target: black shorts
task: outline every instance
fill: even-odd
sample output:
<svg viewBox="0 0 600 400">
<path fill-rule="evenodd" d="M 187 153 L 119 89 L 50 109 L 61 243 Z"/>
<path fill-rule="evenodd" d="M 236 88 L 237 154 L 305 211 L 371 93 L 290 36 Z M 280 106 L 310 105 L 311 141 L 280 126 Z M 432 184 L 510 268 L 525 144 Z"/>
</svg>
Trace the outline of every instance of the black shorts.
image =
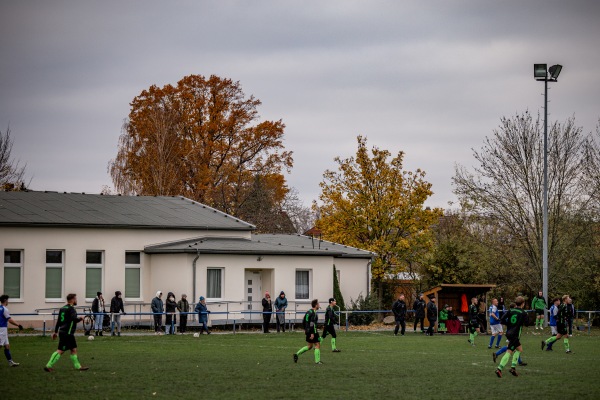
<svg viewBox="0 0 600 400">
<path fill-rule="evenodd" d="M 535 309 L 535 311 L 536 315 L 541 316 L 545 315 L 544 314 L 544 309 Z"/>
<path fill-rule="evenodd" d="M 568 327 L 566 324 L 558 323 L 556 324 L 558 334 L 563 335 L 567 335 L 568 333 Z"/>
<path fill-rule="evenodd" d="M 471 320 L 470 322 L 469 320 L 469 332 L 471 333 L 475 333 L 480 326 L 479 321 L 475 320 Z"/>
<path fill-rule="evenodd" d="M 323 335 L 324 337 L 326 332 L 327 333 L 333 337 L 331 338 L 336 338 L 337 336 L 336 334 L 334 325 L 325 325 L 324 328 Z"/>
<path fill-rule="evenodd" d="M 515 351 L 518 347 L 522 346 L 521 345 L 519 337 L 517 337 L 507 336 L 508 346 L 507 344 L 508 350 Z"/>
<path fill-rule="evenodd" d="M 76 349 L 77 347 L 75 336 L 73 335 L 68 334 L 64 333 L 59 333 L 59 337 L 58 350 L 64 351 Z"/>
<path fill-rule="evenodd" d="M 319 343 L 320 341 L 320 337 L 318 333 L 316 332 L 315 332 L 312 340 L 310 337 L 310 334 L 306 335 L 306 342 L 311 343 Z"/>
</svg>

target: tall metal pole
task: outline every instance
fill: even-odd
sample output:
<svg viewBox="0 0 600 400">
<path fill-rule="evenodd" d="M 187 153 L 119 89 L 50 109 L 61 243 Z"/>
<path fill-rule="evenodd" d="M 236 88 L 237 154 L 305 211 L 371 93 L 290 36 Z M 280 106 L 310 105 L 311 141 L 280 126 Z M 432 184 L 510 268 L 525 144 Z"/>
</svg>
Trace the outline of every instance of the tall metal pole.
<svg viewBox="0 0 600 400">
<path fill-rule="evenodd" d="M 543 268 L 542 274 L 543 284 L 543 295 L 548 305 L 548 174 L 547 157 L 548 149 L 547 144 L 548 140 L 547 135 L 548 121 L 548 77 L 544 81 L 545 85 L 544 100 L 544 142 L 543 185 L 543 252 L 542 256 Z"/>
</svg>

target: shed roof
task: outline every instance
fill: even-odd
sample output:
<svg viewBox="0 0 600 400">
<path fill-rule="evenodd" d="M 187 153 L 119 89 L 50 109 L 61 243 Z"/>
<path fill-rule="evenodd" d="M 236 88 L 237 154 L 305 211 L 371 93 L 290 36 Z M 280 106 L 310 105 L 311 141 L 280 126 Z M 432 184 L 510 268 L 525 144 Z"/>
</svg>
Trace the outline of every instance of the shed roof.
<svg viewBox="0 0 600 400">
<path fill-rule="evenodd" d="M 144 252 L 151 254 L 180 253 L 221 254 L 262 255 L 300 255 L 327 256 L 347 258 L 357 258 L 368 259 L 374 256 L 374 253 L 367 251 L 326 241 L 320 241 L 303 235 L 293 234 L 253 234 L 250 239 L 214 237 L 199 237 L 191 239 L 167 243 L 145 246 Z"/>
<path fill-rule="evenodd" d="M 27 191 L 29 192 L 0 192 L 0 226 L 92 227 L 121 228 L 184 229 L 227 230 L 249 231 L 255 229 L 253 225 L 210 207 L 181 196 L 129 196 Z"/>
</svg>

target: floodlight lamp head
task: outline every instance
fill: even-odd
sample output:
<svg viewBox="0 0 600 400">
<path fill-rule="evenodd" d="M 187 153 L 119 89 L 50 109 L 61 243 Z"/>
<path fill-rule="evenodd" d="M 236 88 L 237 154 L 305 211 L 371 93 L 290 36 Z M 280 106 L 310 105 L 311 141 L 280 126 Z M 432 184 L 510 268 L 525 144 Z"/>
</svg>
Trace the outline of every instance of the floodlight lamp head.
<svg viewBox="0 0 600 400">
<path fill-rule="evenodd" d="M 534 78 L 537 80 L 545 80 L 547 77 L 547 64 L 534 64 Z"/>
<path fill-rule="evenodd" d="M 550 76 L 552 80 L 556 81 L 562 69 L 562 65 L 558 65 L 558 64 L 550 67 L 549 70 Z"/>
</svg>

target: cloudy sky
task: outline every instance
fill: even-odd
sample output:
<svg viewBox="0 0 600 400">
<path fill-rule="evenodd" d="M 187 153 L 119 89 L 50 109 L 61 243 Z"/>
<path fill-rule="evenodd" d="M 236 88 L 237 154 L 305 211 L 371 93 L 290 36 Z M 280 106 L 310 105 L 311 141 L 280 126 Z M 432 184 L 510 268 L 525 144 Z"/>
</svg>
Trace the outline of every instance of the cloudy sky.
<svg viewBox="0 0 600 400">
<path fill-rule="evenodd" d="M 600 1 L 582 1 L 468 1 L 322 1 L 225 1 L 0 1 L 0 129 L 4 132 L 9 125 L 14 139 L 13 155 L 26 163 L 32 189 L 99 193 L 103 185 L 111 185 L 106 163 L 116 155 L 118 137 L 131 100 L 150 85 L 174 84 L 186 74 L 217 75 L 239 81 L 245 93 L 261 100 L 260 114 L 262 119 L 282 119 L 286 125 L 285 146 L 294 153 L 295 164 L 287 182 L 298 189 L 306 204 L 318 197 L 323 170 L 335 168 L 334 157 L 354 155 L 357 135 L 367 136 L 369 144 L 395 152 L 405 151 L 405 169 L 424 169 L 435 193 L 427 204 L 444 207 L 454 200 L 451 181 L 456 163 L 473 166 L 472 148 L 478 148 L 499 124 L 500 118 L 524 111 L 543 112 L 543 83 L 533 80 L 533 63 L 564 64 L 558 83 L 550 84 L 550 121 L 573 117 L 586 132 L 594 131 L 600 115 Z"/>
</svg>

